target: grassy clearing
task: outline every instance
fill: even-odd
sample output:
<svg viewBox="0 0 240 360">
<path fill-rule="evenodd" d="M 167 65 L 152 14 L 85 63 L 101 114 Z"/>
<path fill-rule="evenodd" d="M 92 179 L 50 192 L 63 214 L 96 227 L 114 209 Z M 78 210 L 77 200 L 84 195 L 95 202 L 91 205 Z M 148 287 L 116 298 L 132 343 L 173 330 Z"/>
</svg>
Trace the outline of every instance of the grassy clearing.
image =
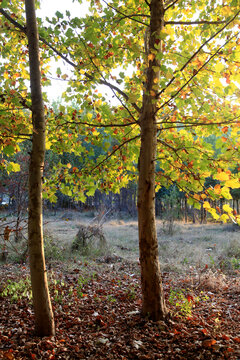
<svg viewBox="0 0 240 360">
<path fill-rule="evenodd" d="M 159 254 L 161 265 L 163 271 L 171 271 L 182 272 L 195 270 L 194 271 L 202 274 L 206 268 L 214 270 L 220 269 L 224 272 L 235 272 L 240 270 L 240 231 L 228 224 L 223 225 L 219 224 L 208 224 L 204 225 L 194 224 L 174 223 L 173 234 L 169 235 L 168 229 L 165 223 L 159 220 L 157 222 L 157 231 L 159 242 Z M 44 223 L 45 245 L 45 252 L 48 260 L 64 260 L 81 259 L 77 252 L 71 253 L 71 246 L 76 236 L 80 224 L 90 224 L 93 218 L 86 214 L 82 214 L 73 211 L 71 212 L 60 212 L 53 216 L 45 216 Z M 105 253 L 94 252 L 87 255 L 91 259 L 95 259 L 102 256 L 111 254 L 132 262 L 138 262 L 139 255 L 138 242 L 138 229 L 136 220 L 110 220 L 103 225 L 103 231 L 107 240 L 108 246 Z M 12 248 L 10 256 L 14 259 L 14 251 Z M 22 247 L 22 243 L 13 245 L 16 247 Z"/>
</svg>

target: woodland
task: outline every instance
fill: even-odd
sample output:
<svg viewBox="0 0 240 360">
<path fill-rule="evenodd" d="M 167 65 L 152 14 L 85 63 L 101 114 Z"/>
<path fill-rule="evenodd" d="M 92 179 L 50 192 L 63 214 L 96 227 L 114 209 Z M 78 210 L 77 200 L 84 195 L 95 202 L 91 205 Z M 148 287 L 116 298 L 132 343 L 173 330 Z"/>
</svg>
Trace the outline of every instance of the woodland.
<svg viewBox="0 0 240 360">
<path fill-rule="evenodd" d="M 240 0 L 128 0 L 91 0 L 87 2 L 89 8 L 86 15 L 56 10 L 54 17 L 36 17 L 36 10 L 41 8 L 41 1 L 27 0 L 1 0 L 0 11 L 1 80 L 0 103 L 0 197 L 1 203 L 0 224 L 1 268 L 0 291 L 1 314 L 0 327 L 0 359 L 240 359 L 239 294 L 240 158 L 239 154 L 240 112 L 239 107 L 240 85 Z M 77 224 L 69 222 L 73 215 L 82 220 L 67 259 L 68 249 L 47 232 L 47 223 L 54 223 L 59 231 L 59 207 L 67 207 L 72 209 L 61 216 L 64 223 L 62 231 L 69 240 L 68 232 Z M 207 248 L 209 261 L 197 263 L 198 249 L 183 259 L 181 272 L 169 263 L 171 257 L 178 265 L 179 249 L 195 243 L 197 238 Z M 111 213 L 118 211 L 117 220 L 126 210 L 134 223 L 129 218 L 120 223 L 114 223 L 111 238 L 121 255 L 112 252 L 107 232 Z M 50 100 L 48 91 L 54 79 L 65 84 L 62 96 L 54 101 Z M 200 235 L 187 237 L 186 227 L 190 217 Z M 133 259 L 126 255 L 131 249 L 130 229 L 135 229 L 134 245 L 137 249 Z M 218 257 L 213 255 L 223 243 L 218 232 L 225 234 L 225 251 Z M 116 239 L 119 224 L 125 229 L 125 242 Z M 9 256 L 8 250 L 22 248 L 21 257 Z M 88 250 L 94 238 L 99 238 L 99 248 Z M 92 219 L 85 223 L 84 217 L 90 210 Z M 179 238 L 173 239 L 176 220 Z M 73 0 L 75 4 L 86 6 L 86 2 Z M 168 267 L 163 261 L 168 250 Z"/>
</svg>

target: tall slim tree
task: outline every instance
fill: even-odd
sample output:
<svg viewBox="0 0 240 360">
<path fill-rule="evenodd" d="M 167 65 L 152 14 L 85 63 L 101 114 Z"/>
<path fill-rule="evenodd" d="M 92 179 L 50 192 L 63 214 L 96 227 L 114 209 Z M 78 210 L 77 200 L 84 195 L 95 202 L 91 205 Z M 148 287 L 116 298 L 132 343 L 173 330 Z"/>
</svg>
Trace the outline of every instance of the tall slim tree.
<svg viewBox="0 0 240 360">
<path fill-rule="evenodd" d="M 163 293 L 158 250 L 158 243 L 156 230 L 155 207 L 155 180 L 157 145 L 157 122 L 156 118 L 157 108 L 157 104 L 155 97 L 154 85 L 159 82 L 160 62 L 154 55 L 156 43 L 160 42 L 161 31 L 164 25 L 164 8 L 162 0 L 151 0 L 151 13 L 149 29 L 146 31 L 145 52 L 149 61 L 146 71 L 146 80 L 144 85 L 145 89 L 143 97 L 142 110 L 139 121 L 141 129 L 141 145 L 139 161 L 138 211 L 139 247 L 140 252 L 140 256 L 143 302 L 142 310 L 144 315 L 148 314 L 155 320 L 163 319 L 167 313 Z M 158 49 L 161 51 L 161 44 Z"/>
<path fill-rule="evenodd" d="M 26 0 L 25 3 L 29 52 L 30 79 L 32 106 L 32 122 L 33 128 L 32 145 L 32 149 L 30 157 L 29 176 L 29 210 L 28 227 L 29 249 L 29 255 L 31 279 L 35 319 L 35 328 L 37 335 L 42 336 L 54 335 L 55 331 L 54 320 L 49 293 L 44 254 L 43 234 L 42 213 L 42 181 L 44 164 L 45 150 L 45 124 L 44 107 L 41 86 L 41 77 L 39 53 L 38 34 L 37 24 L 35 12 L 35 0 Z"/>
</svg>

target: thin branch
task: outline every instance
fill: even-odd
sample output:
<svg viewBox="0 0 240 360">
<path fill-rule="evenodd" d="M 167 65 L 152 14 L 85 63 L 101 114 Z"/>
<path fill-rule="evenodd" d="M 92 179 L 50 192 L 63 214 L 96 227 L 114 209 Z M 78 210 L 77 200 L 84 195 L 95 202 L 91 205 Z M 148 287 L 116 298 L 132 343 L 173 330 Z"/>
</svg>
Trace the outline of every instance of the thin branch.
<svg viewBox="0 0 240 360">
<path fill-rule="evenodd" d="M 26 27 L 23 26 L 14 20 L 4 9 L 0 8 L 0 13 L 8 20 L 16 27 L 20 29 L 20 30 L 26 34 Z"/>
<path fill-rule="evenodd" d="M 104 80 L 100 80 L 102 84 L 102 82 L 106 82 L 106 80 L 99 68 L 95 63 L 91 55 L 90 55 L 87 47 L 83 40 L 80 37 L 80 40 L 85 48 L 86 52 L 88 52 L 88 55 L 92 64 L 95 68 L 102 78 Z M 116 93 L 116 88 L 112 87 L 111 88 L 111 89 L 114 95 L 119 101 L 124 108 L 126 109 L 129 114 L 133 119 L 136 123 L 136 120 L 131 112 L 128 108 L 122 101 Z M 141 110 L 140 110 L 138 106 L 135 103 L 131 105 L 140 113 Z M 123 97 L 128 96 L 118 88 L 121 92 L 121 94 Z"/>
<path fill-rule="evenodd" d="M 238 124 L 239 124 L 239 121 L 235 121 L 231 122 L 226 121 L 226 122 L 208 123 L 190 123 L 184 124 L 185 123 L 180 124 L 181 125 L 171 126 L 168 127 L 157 129 L 163 131 L 167 130 L 172 129 L 192 128 L 202 126 L 213 126 L 228 125 L 233 124 L 231 125 Z M 166 124 L 171 124 L 168 122 L 166 122 Z"/>
<path fill-rule="evenodd" d="M 91 172 L 91 173 L 96 169 L 98 168 L 106 161 L 116 152 L 126 144 L 138 138 L 140 138 L 140 135 L 138 135 L 132 138 L 128 139 L 119 145 L 113 150 L 101 161 L 94 167 L 90 170 Z"/>
<path fill-rule="evenodd" d="M 8 109 L 0 109 L 0 112 L 9 112 L 7 111 L 11 112 L 20 110 L 24 110 L 27 108 L 23 107 L 22 108 L 20 107 L 14 107 L 16 108 Z"/>
<path fill-rule="evenodd" d="M 1 134 L 0 137 L 0 139 L 3 138 L 15 139 L 13 138 L 24 140 L 29 140 L 31 141 L 30 137 L 33 135 L 27 134 L 11 135 L 5 135 Z"/>
<path fill-rule="evenodd" d="M 179 0 L 176 0 L 174 1 L 166 7 L 164 11 L 166 12 L 169 8 L 173 7 Z"/>
<path fill-rule="evenodd" d="M 179 22 L 171 21 L 167 21 L 163 24 L 168 25 L 192 25 L 207 24 L 211 25 L 211 24 L 215 25 L 219 24 L 223 24 L 227 22 L 225 20 L 219 21 L 210 21 L 204 20 L 200 20 L 198 21 L 192 21 L 194 22 L 188 21 L 177 21 Z"/>
<path fill-rule="evenodd" d="M 71 125 L 71 124 L 75 125 L 79 124 L 81 125 L 85 125 L 91 127 L 100 128 L 117 127 L 127 127 L 132 125 L 136 125 L 137 123 L 138 122 L 134 122 L 123 124 L 97 124 L 91 123 L 80 121 L 64 121 L 64 122 L 56 126 L 56 128 L 60 127 L 64 125 Z"/>
<path fill-rule="evenodd" d="M 218 54 L 221 50 L 221 49 L 225 47 L 225 45 L 229 42 L 235 37 L 240 34 L 240 32 L 239 32 L 233 36 L 226 41 L 223 45 L 219 47 L 213 55 L 209 57 L 209 59 L 197 70 L 195 72 L 183 86 L 173 95 L 172 95 L 170 99 L 160 106 L 157 110 L 158 111 L 174 99 L 187 85 L 191 82 L 193 78 L 195 78 L 200 71 Z M 162 91 L 156 96 L 158 96 L 164 91 Z M 166 87 L 165 89 L 162 90 L 166 90 Z M 240 12 L 240 11 L 238 12 L 239 14 Z"/>
<path fill-rule="evenodd" d="M 139 16 L 137 13 L 136 15 L 132 14 L 134 15 L 129 15 L 125 14 L 111 5 L 105 0 L 102 0 L 106 5 L 118 13 L 124 17 L 122 18 L 129 18 L 129 19 L 141 24 L 148 27 L 149 26 L 145 23 L 139 20 L 134 19 L 131 17 L 135 16 Z M 140 15 L 140 16 L 144 16 L 145 15 Z"/>
<path fill-rule="evenodd" d="M 189 156 L 189 152 L 188 154 L 187 149 L 192 149 L 196 150 L 197 149 L 193 146 L 184 146 L 179 148 L 175 148 L 169 144 L 162 140 L 158 139 L 157 141 L 161 143 L 163 145 L 170 148 L 171 150 L 177 154 L 177 152 L 181 151 L 185 151 Z M 204 151 L 199 148 L 198 147 L 198 152 L 199 152 L 205 156 L 208 160 L 214 161 L 217 160 L 213 158 L 208 155 L 206 151 Z"/>
<path fill-rule="evenodd" d="M 182 72 L 187 66 L 196 56 L 202 49 L 205 45 L 206 45 L 220 33 L 233 21 L 234 21 L 237 16 L 239 15 L 240 11 L 240 9 L 232 19 L 231 19 L 219 30 L 203 43 L 198 49 L 188 60 L 180 69 L 179 71 Z M 175 79 L 176 78 L 174 75 L 173 77 L 168 83 L 157 95 L 158 98 L 172 83 Z M 210 59 L 218 53 L 220 49 L 215 53 L 215 54 L 210 57 Z M 223 45 L 225 46 L 227 42 Z M 195 74 L 192 78 L 196 76 Z"/>
<path fill-rule="evenodd" d="M 93 76 L 85 72 L 84 75 L 87 78 L 92 81 L 97 81 L 99 85 L 104 85 L 108 87 L 112 90 L 114 90 L 119 94 L 127 101 L 129 101 L 129 99 L 128 95 L 116 86 L 112 84 L 105 80 L 95 80 Z M 39 35 L 39 40 L 49 47 L 56 54 L 62 58 L 67 63 L 73 67 L 77 69 L 78 67 L 79 66 L 67 58 L 68 57 L 64 55 L 43 38 Z M 0 13 L 1 13 L 13 24 L 23 32 L 26 34 L 26 28 L 21 25 L 11 18 L 11 16 L 7 14 L 4 10 L 0 8 Z M 139 114 L 142 110 L 135 103 L 131 103 L 131 104 L 135 109 Z"/>
</svg>

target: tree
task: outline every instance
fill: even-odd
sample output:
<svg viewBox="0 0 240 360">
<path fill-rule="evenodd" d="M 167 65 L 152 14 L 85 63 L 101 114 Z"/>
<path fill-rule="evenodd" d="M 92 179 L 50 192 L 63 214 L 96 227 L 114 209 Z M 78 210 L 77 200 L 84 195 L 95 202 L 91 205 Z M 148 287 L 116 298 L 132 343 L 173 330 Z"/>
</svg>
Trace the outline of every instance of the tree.
<svg viewBox="0 0 240 360">
<path fill-rule="evenodd" d="M 40 63 L 39 57 L 38 34 L 35 10 L 35 4 L 34 0 L 25 0 L 27 32 L 29 51 L 30 83 L 31 88 L 33 133 L 32 136 L 32 148 L 30 157 L 29 174 L 29 210 L 28 227 L 29 249 L 29 256 L 31 280 L 35 318 L 35 328 L 37 335 L 42 336 L 54 335 L 55 329 L 53 315 L 49 293 L 44 254 L 42 219 L 42 181 L 44 164 L 45 144 L 45 125 L 44 106 L 42 97 Z"/>
<path fill-rule="evenodd" d="M 56 12 L 56 17 L 49 21 L 48 33 L 54 33 L 54 29 L 66 26 L 65 37 L 51 48 L 74 68 L 74 73 L 69 82 L 70 87 L 66 91 L 65 98 L 70 99 L 73 93 L 81 105 L 81 111 L 86 113 L 68 111 L 68 119 L 57 119 L 58 126 L 66 124 L 80 131 L 87 130 L 90 141 L 96 144 L 100 135 L 99 128 L 105 128 L 105 134 L 115 134 L 117 144 L 109 148 L 106 157 L 100 157 L 97 166 L 90 163 L 77 175 L 86 191 L 88 187 L 84 180 L 97 169 L 100 175 L 95 174 L 95 184 L 101 177 L 108 176 L 102 188 L 112 187 L 117 168 L 124 178 L 134 176 L 137 162 L 139 163 L 139 181 L 138 198 L 140 258 L 142 275 L 143 313 L 156 320 L 166 317 L 167 311 L 165 306 L 159 266 L 154 204 L 156 188 L 176 183 L 179 189 L 187 193 L 189 198 L 196 207 L 201 207 L 201 203 L 216 218 L 221 218 L 205 199 L 209 197 L 215 198 L 222 195 L 229 199 L 229 186 L 240 187 L 237 178 L 230 170 L 230 162 L 237 163 L 239 158 L 234 145 L 239 135 L 238 125 L 239 114 L 237 107 L 231 103 L 231 97 L 237 89 L 235 82 L 238 78 L 229 81 L 238 65 L 234 60 L 237 54 L 239 33 L 236 27 L 238 15 L 238 1 L 232 1 L 230 6 L 215 5 L 208 0 L 190 4 L 183 0 L 170 2 L 156 1 L 132 1 L 127 4 L 116 1 L 109 2 L 96 0 L 91 2 L 92 14 L 84 19 L 72 18 L 63 23 L 63 14 Z M 119 100 L 121 104 L 112 108 L 112 115 L 105 103 L 99 104 L 96 93 L 98 84 L 107 86 Z M 211 174 L 223 183 L 219 188 L 213 189 L 204 187 L 204 179 Z M 217 155 L 206 139 L 211 134 L 216 134 L 221 152 Z M 121 71 L 114 77 L 110 71 L 117 66 L 126 69 L 130 63 L 134 69 L 131 77 Z M 135 167 L 124 166 L 128 157 Z M 108 163 L 111 173 L 105 171 L 104 162 Z M 93 106 L 96 112 L 95 118 L 90 114 Z M 160 168 L 155 179 L 156 162 Z M 227 54 L 231 55 L 231 63 L 226 62 Z M 220 76 L 227 82 L 220 82 Z M 139 154 L 139 137 L 141 145 Z M 59 69 L 58 76 L 62 76 Z M 189 20 L 195 17 L 196 21 Z M 120 87 L 123 82 L 124 88 Z"/>
<path fill-rule="evenodd" d="M 224 3 L 202 0 L 197 2 L 184 0 L 162 1 L 132 0 L 126 3 L 121 1 L 91 0 L 90 14 L 83 19 L 72 17 L 68 10 L 65 15 L 57 11 L 56 16 L 48 20 L 48 26 L 40 26 L 40 38 L 44 51 L 44 60 L 49 56 L 60 57 L 73 68 L 72 74 L 65 74 L 59 67 L 56 76 L 69 84 L 64 96 L 66 102 L 75 99 L 80 109 L 69 106 L 60 105 L 57 114 L 50 107 L 47 112 L 48 120 L 47 146 L 53 151 L 59 152 L 68 151 L 73 152 L 84 159 L 84 166 L 78 167 L 60 163 L 54 167 L 52 177 L 45 183 L 51 199 L 55 199 L 52 185 L 63 181 L 65 192 L 77 194 L 79 200 L 84 200 L 86 194 L 93 194 L 96 188 L 107 191 L 111 190 L 118 191 L 126 182 L 137 179 L 137 168 L 139 168 L 139 189 L 138 193 L 140 258 L 142 271 L 143 313 L 157 320 L 167 316 L 162 288 L 158 257 L 154 204 L 155 191 L 162 186 L 177 185 L 179 189 L 187 194 L 189 201 L 196 207 L 204 207 L 217 219 L 224 221 L 233 215 L 239 224 L 240 216 L 235 216 L 230 207 L 224 207 L 225 214 L 219 215 L 206 199 L 231 198 L 230 188 L 239 188 L 239 174 L 231 171 L 239 162 L 239 109 L 237 105 L 238 85 L 240 81 L 238 56 L 239 50 L 239 0 L 232 0 Z M 106 154 L 99 155 L 97 165 L 91 149 L 87 153 L 80 137 L 84 136 L 84 141 L 103 148 Z M 108 87 L 121 105 L 110 104 L 99 93 L 99 84 Z M 219 182 L 214 188 L 205 186 L 205 179 L 211 176 Z M 9 21 L 24 33 L 24 27 L 9 17 Z M 214 146 L 206 140 L 211 133 L 217 140 Z M 114 137 L 114 145 L 108 140 Z M 215 145 L 220 150 L 215 152 Z"/>
<path fill-rule="evenodd" d="M 155 99 L 154 83 L 159 82 L 160 74 L 160 62 L 154 55 L 156 41 L 159 41 L 159 51 L 161 51 L 161 42 L 160 38 L 164 23 L 164 6 L 163 1 L 155 0 L 151 2 L 150 12 L 150 20 L 147 43 L 145 51 L 149 60 L 149 64 L 146 70 L 146 78 L 144 86 L 145 88 L 142 103 L 142 109 L 139 121 L 141 129 L 141 145 L 139 161 L 138 211 L 139 241 L 143 302 L 142 310 L 145 317 L 148 313 L 154 320 L 164 319 L 167 315 L 162 286 L 158 250 L 158 245 L 156 229 L 155 208 L 155 175 L 157 147 L 157 123 L 155 114 L 157 113 L 157 103 Z"/>
</svg>

